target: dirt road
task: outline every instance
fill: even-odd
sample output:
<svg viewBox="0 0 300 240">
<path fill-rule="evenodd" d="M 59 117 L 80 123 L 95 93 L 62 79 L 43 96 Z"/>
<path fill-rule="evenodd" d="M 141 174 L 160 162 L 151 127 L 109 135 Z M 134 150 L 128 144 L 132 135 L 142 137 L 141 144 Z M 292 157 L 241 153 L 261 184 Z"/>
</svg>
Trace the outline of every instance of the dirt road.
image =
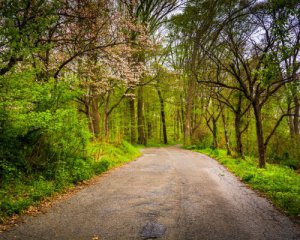
<svg viewBox="0 0 300 240">
<path fill-rule="evenodd" d="M 37 239 L 41 240 L 48 239 L 70 240 L 89 239 L 113 239 L 120 240 L 157 238 L 161 239 L 178 240 L 206 239 L 215 240 L 244 240 L 248 239 L 259 240 L 265 239 L 276 240 L 300 239 L 299 228 L 279 212 L 265 200 L 249 189 L 215 161 L 203 155 L 174 147 L 167 148 L 153 148 L 145 149 L 142 157 L 131 163 L 113 171 L 103 177 L 95 184 L 82 190 L 65 201 L 59 201 L 45 214 L 41 214 L 36 217 L 25 217 L 25 222 L 7 232 L 0 234 L 0 239 L 19 239 L 26 240 Z"/>
</svg>

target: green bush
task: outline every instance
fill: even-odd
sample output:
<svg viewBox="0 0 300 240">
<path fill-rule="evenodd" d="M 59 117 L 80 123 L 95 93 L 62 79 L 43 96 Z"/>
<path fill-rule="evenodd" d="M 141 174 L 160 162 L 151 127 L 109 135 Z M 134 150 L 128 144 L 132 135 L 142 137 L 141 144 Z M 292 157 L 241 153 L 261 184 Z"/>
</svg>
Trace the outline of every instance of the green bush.
<svg viewBox="0 0 300 240">
<path fill-rule="evenodd" d="M 298 216 L 300 212 L 300 196 L 298 193 L 286 192 L 271 192 L 270 195 L 273 200 L 274 198 L 274 200 L 281 209 L 285 209 L 290 215 L 294 216 Z"/>
<path fill-rule="evenodd" d="M 55 181 L 56 186 L 55 186 L 58 191 L 63 189 L 71 184 L 71 174 L 68 168 L 66 167 L 61 167 L 56 170 L 54 178 L 54 183 Z"/>
<path fill-rule="evenodd" d="M 95 162 L 94 167 L 93 167 L 96 174 L 99 174 L 104 172 L 108 170 L 109 169 L 109 165 L 110 165 L 109 161 L 105 159 L 102 160 L 98 162 Z"/>
<path fill-rule="evenodd" d="M 2 160 L 0 160 L 0 168 L 1 172 L 0 177 L 0 181 L 2 178 L 2 181 L 7 182 L 11 181 L 15 181 L 15 180 L 20 178 L 21 174 L 21 173 L 17 168 L 17 167 L 12 164 Z"/>
<path fill-rule="evenodd" d="M 243 176 L 242 175 L 242 180 L 247 183 L 248 182 L 250 182 L 253 178 L 255 175 L 251 173 L 250 173 L 248 174 L 247 174 Z"/>
<path fill-rule="evenodd" d="M 132 145 L 126 141 L 122 141 L 120 145 L 120 149 L 125 153 L 131 154 L 135 154 L 137 153 L 137 149 Z"/>
<path fill-rule="evenodd" d="M 290 158 L 285 158 L 287 159 L 282 159 L 280 162 L 281 165 L 286 166 L 290 168 L 295 170 L 300 169 L 300 161 L 296 159 Z"/>
<path fill-rule="evenodd" d="M 36 81 L 36 70 L 32 69 L 0 77 L 1 84 L 0 97 L 3 101 L 0 101 L 0 180 L 4 181 L 18 176 L 19 172 L 27 174 L 38 173 L 44 174 L 45 170 L 50 175 L 49 169 L 54 170 L 56 162 L 63 161 L 69 158 L 84 158 L 86 154 L 86 147 L 91 135 L 88 130 L 86 117 L 79 114 L 77 106 L 73 104 L 74 98 L 81 95 L 81 92 L 70 89 L 70 79 L 62 79 L 58 82 L 51 78 L 46 82 L 40 82 Z"/>
<path fill-rule="evenodd" d="M 91 165 L 89 163 L 82 159 L 72 159 L 67 161 L 70 169 L 70 176 L 74 184 L 75 183 L 89 179 L 93 174 L 93 169 Z"/>
<path fill-rule="evenodd" d="M 55 191 L 55 187 L 53 183 L 53 182 L 46 181 L 43 177 L 39 177 L 41 178 L 37 180 L 32 182 L 32 188 L 30 193 L 30 197 L 32 200 L 32 202 L 38 201 L 44 198 L 45 197 L 49 196 Z"/>
<path fill-rule="evenodd" d="M 0 207 L 1 212 L 7 215 L 11 215 L 20 213 L 23 209 L 25 209 L 31 205 L 32 203 L 31 199 L 20 199 L 12 200 L 8 198 L 5 198 L 1 200 Z"/>
</svg>

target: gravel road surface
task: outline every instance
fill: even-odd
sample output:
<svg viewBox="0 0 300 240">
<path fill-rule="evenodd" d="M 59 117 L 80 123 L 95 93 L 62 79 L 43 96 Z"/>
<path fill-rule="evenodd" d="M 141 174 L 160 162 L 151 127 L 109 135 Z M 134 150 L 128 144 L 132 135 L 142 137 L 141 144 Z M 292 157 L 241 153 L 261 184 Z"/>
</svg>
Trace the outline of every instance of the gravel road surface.
<svg viewBox="0 0 300 240">
<path fill-rule="evenodd" d="M 0 234 L 0 239 L 45 240 L 86 240 L 119 240 L 136 239 L 203 240 L 245 240 L 249 239 L 258 240 L 268 239 L 273 240 L 279 240 L 300 239 L 300 233 L 299 226 L 294 224 L 286 217 L 275 209 L 269 202 L 247 187 L 214 160 L 204 155 L 175 147 L 149 148 L 143 150 L 143 156 L 132 162 L 106 174 L 95 184 L 87 187 L 73 195 L 69 199 L 57 202 L 43 214 L 36 216 L 23 216 L 24 223 Z"/>
</svg>

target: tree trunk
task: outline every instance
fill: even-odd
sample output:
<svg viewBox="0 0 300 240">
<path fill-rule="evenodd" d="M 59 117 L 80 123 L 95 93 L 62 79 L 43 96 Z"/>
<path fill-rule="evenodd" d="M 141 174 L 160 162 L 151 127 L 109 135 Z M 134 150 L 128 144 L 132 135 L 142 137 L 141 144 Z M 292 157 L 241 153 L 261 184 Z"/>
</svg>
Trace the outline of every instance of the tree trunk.
<svg viewBox="0 0 300 240">
<path fill-rule="evenodd" d="M 217 121 L 214 117 L 212 120 L 213 126 L 213 130 L 212 128 L 213 132 L 212 130 L 213 136 L 213 149 L 217 149 L 218 147 L 217 132 Z"/>
<path fill-rule="evenodd" d="M 163 140 L 164 144 L 167 144 L 168 143 L 167 136 L 166 122 L 165 117 L 164 102 L 161 92 L 159 88 L 157 88 L 158 96 L 159 96 L 160 106 L 161 118 L 162 124 L 163 136 Z"/>
<path fill-rule="evenodd" d="M 109 141 L 109 113 L 110 115 L 109 110 L 110 96 L 110 92 L 108 92 L 107 95 L 105 102 L 104 111 L 105 112 L 104 117 L 104 124 L 105 140 L 108 141 Z"/>
<path fill-rule="evenodd" d="M 138 143 L 141 144 L 145 145 L 147 144 L 147 140 L 145 135 L 144 120 L 144 114 L 143 97 L 143 86 L 139 86 L 138 89 L 138 94 L 137 94 L 138 99 L 137 106 L 138 124 Z"/>
<path fill-rule="evenodd" d="M 300 123 L 299 125 L 300 117 L 299 119 L 300 111 L 300 101 L 298 97 L 299 96 L 295 96 L 293 100 L 294 100 L 295 108 L 294 115 L 295 113 L 294 119 L 293 117 L 294 132 L 296 136 L 299 136 L 300 134 Z"/>
<path fill-rule="evenodd" d="M 88 124 L 89 130 L 94 136 L 94 131 L 93 127 L 92 120 L 90 113 L 90 107 L 87 101 L 84 101 L 84 112 L 86 115 L 88 119 Z"/>
<path fill-rule="evenodd" d="M 192 84 L 192 79 L 189 79 L 187 97 L 186 109 L 185 118 L 184 135 L 184 145 L 190 145 L 191 143 L 191 125 L 192 111 L 193 103 L 192 105 L 193 100 L 194 84 Z"/>
<path fill-rule="evenodd" d="M 175 143 L 176 139 L 176 125 L 177 127 L 176 118 L 176 111 L 173 116 L 173 140 Z"/>
<path fill-rule="evenodd" d="M 222 118 L 224 129 L 224 134 L 226 143 L 227 155 L 231 155 L 230 143 L 229 138 L 227 126 L 226 118 L 224 113 L 222 109 Z"/>
<path fill-rule="evenodd" d="M 184 135 L 184 145 L 190 145 L 191 143 L 191 138 L 190 134 L 191 128 L 190 130 L 191 125 L 190 127 L 191 121 L 190 123 L 191 118 L 191 114 L 190 103 L 187 103 L 187 106 L 185 118 Z"/>
<path fill-rule="evenodd" d="M 151 139 L 153 134 L 152 133 L 152 125 L 150 121 L 147 123 L 147 134 L 148 132 L 147 137 L 149 139 Z"/>
<path fill-rule="evenodd" d="M 130 142 L 133 143 L 131 144 L 136 143 L 136 129 L 135 112 L 135 103 L 134 98 L 130 98 L 129 101 L 130 120 Z"/>
<path fill-rule="evenodd" d="M 241 115 L 240 117 L 239 113 L 235 113 L 235 131 L 236 147 L 236 151 L 239 156 L 242 157 L 244 156 L 243 149 L 242 139 L 241 124 Z"/>
<path fill-rule="evenodd" d="M 106 111 L 104 120 L 105 132 L 105 138 L 107 142 L 109 139 L 109 115 Z"/>
<path fill-rule="evenodd" d="M 182 95 L 180 95 L 180 104 L 181 106 L 180 113 L 179 117 L 180 116 L 180 125 L 181 135 L 182 133 L 184 136 L 185 128 L 184 121 L 185 123 L 184 115 L 185 117 L 184 110 L 184 106 L 183 102 Z"/>
<path fill-rule="evenodd" d="M 188 78 L 187 94 L 186 105 L 185 124 L 184 137 L 184 145 L 189 145 L 191 144 L 191 140 L 192 118 L 192 110 L 193 106 L 194 96 L 196 85 L 196 81 L 195 77 L 192 73 Z M 199 46 L 198 45 L 200 38 L 200 32 L 197 32 L 197 34 L 195 37 L 193 46 L 192 51 L 190 67 L 190 69 L 187 69 L 193 73 L 196 68 L 196 63 L 198 55 Z"/>
<path fill-rule="evenodd" d="M 125 108 L 123 112 L 122 122 L 122 126 L 124 126 L 123 129 L 123 136 L 124 136 L 126 141 L 130 142 L 131 141 L 130 136 L 130 114 L 128 118 L 128 113 L 130 113 L 129 106 L 130 105 L 125 103 L 124 108 Z"/>
<path fill-rule="evenodd" d="M 177 119 L 176 134 L 176 140 L 179 140 L 180 138 L 180 133 L 182 129 L 181 121 L 180 118 L 181 120 L 180 115 L 180 111 L 178 108 L 177 113 Z"/>
<path fill-rule="evenodd" d="M 145 108 L 146 116 L 148 116 L 146 120 L 145 126 L 146 130 L 146 139 L 151 139 L 152 137 L 152 124 L 151 120 L 149 116 L 150 116 L 150 108 L 148 100 L 145 104 Z"/>
<path fill-rule="evenodd" d="M 288 119 L 288 123 L 290 132 L 290 136 L 292 139 L 295 135 L 294 126 L 294 121 L 293 116 L 289 116 Z M 288 113 L 291 114 L 291 112 Z"/>
<path fill-rule="evenodd" d="M 253 105 L 255 117 L 256 125 L 257 144 L 258 148 L 259 158 L 259 166 L 260 168 L 264 168 L 265 166 L 265 158 L 266 148 L 264 144 L 264 140 L 262 123 L 261 114 L 261 109 L 258 103 L 254 102 Z"/>
<path fill-rule="evenodd" d="M 92 126 L 93 133 L 95 137 L 99 137 L 100 133 L 100 116 L 98 104 L 98 100 L 95 96 L 91 101 L 91 108 L 90 115 Z"/>
<path fill-rule="evenodd" d="M 292 139 L 295 135 L 294 126 L 294 120 L 292 114 L 292 112 L 290 108 L 290 102 L 287 107 L 288 107 L 288 114 L 289 114 L 288 118 L 288 122 L 290 134 L 290 136 Z"/>
</svg>

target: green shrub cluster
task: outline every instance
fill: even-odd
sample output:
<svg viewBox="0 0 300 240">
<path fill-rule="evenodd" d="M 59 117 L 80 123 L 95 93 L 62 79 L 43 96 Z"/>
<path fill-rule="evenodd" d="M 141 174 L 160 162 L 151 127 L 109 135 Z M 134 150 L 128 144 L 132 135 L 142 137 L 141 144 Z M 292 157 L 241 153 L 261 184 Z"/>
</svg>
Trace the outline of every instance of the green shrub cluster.
<svg viewBox="0 0 300 240">
<path fill-rule="evenodd" d="M 265 194 L 277 206 L 287 212 L 288 215 L 296 217 L 300 215 L 300 176 L 292 169 L 286 166 L 271 164 L 267 164 L 266 168 L 264 169 L 257 168 L 257 160 L 246 156 L 245 159 L 231 157 L 226 155 L 226 151 L 218 149 L 214 150 L 207 148 L 205 149 L 195 150 L 201 153 L 211 156 L 227 167 L 232 172 L 239 177 L 243 181 L 251 186 L 251 188 L 258 190 Z"/>
<path fill-rule="evenodd" d="M 73 101 L 80 93 L 69 88 L 71 79 L 67 79 L 57 82 L 53 79 L 50 79 L 46 82 L 36 82 L 36 72 L 32 70 L 27 70 L 0 77 L 0 143 L 0 182 L 14 181 L 22 174 L 31 174 L 46 173 L 51 168 L 51 175 L 57 167 L 63 161 L 70 158 L 72 159 L 83 158 L 86 156 L 86 146 L 91 136 L 88 130 L 86 117 L 80 114 L 77 109 L 77 105 Z"/>
</svg>

